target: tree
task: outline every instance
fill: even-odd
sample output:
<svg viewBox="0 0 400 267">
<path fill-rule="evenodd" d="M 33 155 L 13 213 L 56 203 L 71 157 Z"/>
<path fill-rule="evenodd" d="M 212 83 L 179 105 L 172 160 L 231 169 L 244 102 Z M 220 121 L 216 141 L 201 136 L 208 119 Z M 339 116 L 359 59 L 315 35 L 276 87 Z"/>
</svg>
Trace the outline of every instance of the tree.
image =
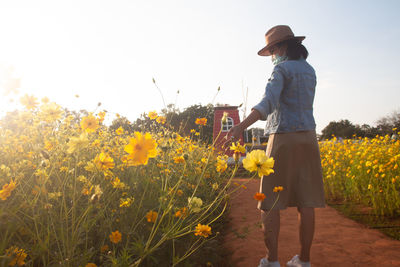
<svg viewBox="0 0 400 267">
<path fill-rule="evenodd" d="M 189 134 L 191 129 L 201 129 L 201 133 L 204 141 L 208 143 L 211 143 L 213 139 L 213 134 L 214 112 L 214 108 L 212 104 L 209 104 L 205 106 L 199 105 L 193 105 L 187 108 L 181 113 L 179 114 L 180 124 L 178 129 L 182 129 L 184 134 Z M 200 126 L 195 124 L 196 118 L 207 118 L 207 124 L 204 126 Z"/>
<path fill-rule="evenodd" d="M 381 118 L 377 121 L 377 128 L 380 134 L 383 135 L 389 134 L 390 136 L 394 132 L 400 131 L 400 113 L 399 111 L 395 111 L 391 113 L 391 114 Z M 397 130 L 393 131 L 394 128 L 397 128 Z"/>
<path fill-rule="evenodd" d="M 114 131 L 120 127 L 124 129 L 124 131 L 131 132 L 135 131 L 134 130 L 134 127 L 132 123 L 125 117 L 120 117 L 113 120 L 112 123 L 109 128 L 112 131 Z"/>
<path fill-rule="evenodd" d="M 353 125 L 350 121 L 346 119 L 347 120 L 340 120 L 339 122 L 333 121 L 328 124 L 322 131 L 321 139 L 328 139 L 332 137 L 333 135 L 337 137 L 346 138 L 352 138 L 354 134 L 355 135 L 360 132 L 357 128 L 357 126 Z"/>
<path fill-rule="evenodd" d="M 194 129 L 201 132 L 201 137 L 204 142 L 211 143 L 213 139 L 214 106 L 211 104 L 204 106 L 199 104 L 190 106 L 186 108 L 182 112 L 172 104 L 168 104 L 166 108 L 161 110 L 161 115 L 166 117 L 166 126 L 182 135 L 189 135 L 191 130 Z M 114 128 L 122 124 L 124 129 L 132 131 L 151 131 L 149 130 L 157 131 L 161 126 L 150 119 L 144 112 L 136 121 L 131 124 L 127 121 L 119 119 L 113 121 L 113 128 Z M 195 123 L 197 118 L 206 118 L 208 123 L 204 126 L 200 126 Z"/>
</svg>

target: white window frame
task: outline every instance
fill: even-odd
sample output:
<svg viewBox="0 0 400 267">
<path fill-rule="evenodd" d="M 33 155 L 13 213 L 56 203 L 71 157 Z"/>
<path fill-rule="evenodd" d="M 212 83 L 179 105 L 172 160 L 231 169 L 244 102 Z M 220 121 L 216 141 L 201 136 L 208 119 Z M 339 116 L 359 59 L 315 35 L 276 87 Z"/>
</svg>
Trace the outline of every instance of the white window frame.
<svg viewBox="0 0 400 267">
<path fill-rule="evenodd" d="M 234 121 L 231 117 L 227 117 L 227 120 L 225 124 L 221 121 L 221 131 L 224 132 L 228 132 L 234 125 Z"/>
</svg>

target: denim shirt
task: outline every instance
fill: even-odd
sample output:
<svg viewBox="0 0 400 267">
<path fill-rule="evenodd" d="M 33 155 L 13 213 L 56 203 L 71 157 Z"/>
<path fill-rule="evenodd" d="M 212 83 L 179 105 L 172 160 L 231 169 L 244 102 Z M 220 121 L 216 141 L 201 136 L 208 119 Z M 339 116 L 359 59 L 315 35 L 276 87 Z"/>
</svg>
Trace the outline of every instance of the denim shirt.
<svg viewBox="0 0 400 267">
<path fill-rule="evenodd" d="M 294 132 L 298 131 L 315 130 L 316 125 L 313 115 L 313 105 L 316 83 L 316 76 L 313 67 L 303 59 L 297 60 L 289 60 L 281 62 L 274 67 L 272 74 L 266 86 L 265 92 L 260 102 L 252 108 L 260 112 L 261 116 L 260 120 L 266 120 L 266 124 L 264 132 L 266 135 L 276 133 Z"/>
</svg>

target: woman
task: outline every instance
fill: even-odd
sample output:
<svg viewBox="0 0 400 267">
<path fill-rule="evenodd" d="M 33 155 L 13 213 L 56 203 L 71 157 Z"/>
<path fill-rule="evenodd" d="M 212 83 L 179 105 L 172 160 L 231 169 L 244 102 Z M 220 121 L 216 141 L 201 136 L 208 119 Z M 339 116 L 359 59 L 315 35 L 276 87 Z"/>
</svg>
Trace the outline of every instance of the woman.
<svg viewBox="0 0 400 267">
<path fill-rule="evenodd" d="M 265 34 L 266 46 L 257 53 L 262 56 L 271 56 L 274 67 L 271 77 L 268 81 L 262 100 L 253 108 L 249 116 L 239 124 L 233 127 L 228 134 L 236 141 L 244 130 L 258 120 L 266 120 L 265 134 L 269 134 L 269 138 L 266 152 L 267 156 L 275 158 L 274 173 L 267 177 L 263 177 L 260 183 L 260 191 L 267 196 L 264 200 L 259 202 L 257 208 L 261 210 L 262 227 L 264 234 L 264 239 L 268 252 L 266 257 L 261 259 L 259 267 L 271 267 L 280 266 L 278 259 L 278 238 L 280 227 L 280 215 L 279 210 L 289 207 L 297 207 L 299 214 L 299 232 L 301 247 L 300 253 L 287 262 L 287 266 L 310 266 L 310 252 L 314 231 L 314 207 L 325 207 L 320 154 L 315 129 L 315 123 L 313 115 L 313 104 L 316 82 L 315 70 L 307 63 L 308 51 L 301 43 L 305 36 L 296 37 L 287 25 L 279 25 L 272 28 Z M 278 194 L 273 192 L 274 186 L 281 186 L 285 189 L 279 193 L 279 198 L 275 205 L 274 203 Z"/>
</svg>

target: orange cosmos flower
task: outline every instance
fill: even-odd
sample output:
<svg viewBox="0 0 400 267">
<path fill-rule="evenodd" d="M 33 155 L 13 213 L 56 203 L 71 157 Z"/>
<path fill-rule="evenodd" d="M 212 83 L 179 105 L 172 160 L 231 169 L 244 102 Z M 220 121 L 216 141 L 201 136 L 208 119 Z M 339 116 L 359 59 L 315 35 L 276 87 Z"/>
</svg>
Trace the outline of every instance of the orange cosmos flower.
<svg viewBox="0 0 400 267">
<path fill-rule="evenodd" d="M 205 118 L 197 118 L 195 122 L 196 124 L 205 126 L 207 123 L 207 119 Z"/>
<path fill-rule="evenodd" d="M 255 193 L 255 195 L 253 196 L 255 200 L 262 201 L 266 198 L 265 194 L 261 193 Z"/>
<path fill-rule="evenodd" d="M 120 242 L 122 238 L 122 234 L 117 230 L 116 231 L 111 233 L 109 236 L 111 242 L 114 243 L 118 243 Z"/>
<path fill-rule="evenodd" d="M 149 211 L 146 215 L 146 217 L 148 222 L 152 222 L 154 223 L 156 221 L 158 214 L 157 212 L 150 210 L 152 211 Z"/>
<path fill-rule="evenodd" d="M 184 207 L 182 208 L 177 211 L 176 210 L 175 217 L 179 217 L 183 218 L 187 216 L 188 215 L 188 211 L 186 207 Z"/>
<path fill-rule="evenodd" d="M 207 237 L 212 234 L 211 231 L 211 227 L 207 225 L 204 225 L 198 224 L 195 229 L 195 234 L 196 236 L 200 236 Z"/>
<path fill-rule="evenodd" d="M 5 184 L 0 191 L 0 199 L 5 200 L 10 196 L 12 191 L 15 189 L 16 185 L 16 184 L 12 179 L 9 184 Z"/>
<path fill-rule="evenodd" d="M 109 250 L 109 246 L 106 244 L 107 245 L 103 245 L 100 249 L 101 253 L 104 253 L 108 251 Z"/>
<path fill-rule="evenodd" d="M 24 249 L 19 248 L 15 246 L 12 246 L 6 250 L 6 256 L 7 256 L 11 258 L 11 260 L 8 265 L 10 266 L 14 266 L 16 265 L 21 266 L 25 265 L 25 259 L 27 256 Z"/>
</svg>

